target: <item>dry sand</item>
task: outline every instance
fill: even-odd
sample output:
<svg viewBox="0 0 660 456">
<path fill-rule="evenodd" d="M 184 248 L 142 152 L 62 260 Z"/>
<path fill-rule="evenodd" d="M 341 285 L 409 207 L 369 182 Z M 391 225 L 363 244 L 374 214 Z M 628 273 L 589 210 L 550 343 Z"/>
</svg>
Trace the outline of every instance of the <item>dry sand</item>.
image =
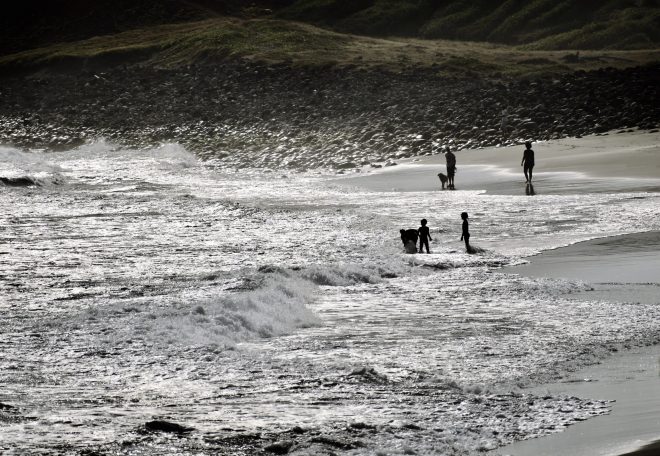
<svg viewBox="0 0 660 456">
<path fill-rule="evenodd" d="M 534 389 L 537 393 L 553 392 L 592 398 L 616 400 L 611 414 L 574 425 L 563 432 L 546 437 L 517 443 L 497 450 L 493 453 L 520 456 L 562 455 L 566 456 L 617 455 L 640 449 L 631 454 L 660 454 L 660 379 L 658 368 L 660 347 L 654 346 L 618 354 L 600 365 L 589 367 L 573 375 L 571 381 L 539 386 Z M 536 163 L 533 184 L 535 194 L 660 191 L 660 132 L 627 132 L 568 139 L 534 144 Z M 626 302 L 660 303 L 660 232 L 649 232 L 591 240 L 543 253 L 532 258 L 530 264 L 505 268 L 505 272 L 534 276 L 571 278 L 589 282 L 594 289 L 574 298 L 599 299 Z M 524 146 L 457 151 L 456 189 L 461 190 L 479 190 L 499 194 L 529 194 L 520 163 Z M 441 187 L 436 173 L 445 171 L 445 162 L 443 154 L 400 161 L 399 165 L 354 177 L 338 179 L 339 183 L 380 191 L 438 191 Z M 594 381 L 578 381 L 587 378 Z"/>
<path fill-rule="evenodd" d="M 612 133 L 581 138 L 571 138 L 534 144 L 535 158 L 533 189 L 536 194 L 580 193 L 585 192 L 660 191 L 660 132 L 640 132 Z M 455 185 L 458 190 L 484 190 L 489 193 L 500 194 L 524 194 L 528 191 L 520 164 L 524 146 L 496 148 L 456 151 L 457 165 Z M 338 182 L 377 191 L 433 191 L 441 188 L 437 173 L 446 171 L 444 154 L 431 156 L 401 160 L 398 165 L 377 170 L 364 169 L 362 176 L 341 178 Z"/>
</svg>

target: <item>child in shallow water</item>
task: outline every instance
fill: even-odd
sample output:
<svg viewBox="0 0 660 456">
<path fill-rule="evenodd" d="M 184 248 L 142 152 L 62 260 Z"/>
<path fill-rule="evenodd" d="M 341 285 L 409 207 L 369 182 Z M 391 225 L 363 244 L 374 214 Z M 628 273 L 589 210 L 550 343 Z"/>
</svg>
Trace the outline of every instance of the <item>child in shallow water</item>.
<svg viewBox="0 0 660 456">
<path fill-rule="evenodd" d="M 469 243 L 470 233 L 469 234 L 468 213 L 466 212 L 462 212 L 461 217 L 463 221 L 462 226 L 462 233 L 461 240 L 464 240 L 466 248 L 467 253 L 472 253 L 472 250 Z"/>
<path fill-rule="evenodd" d="M 426 246 L 426 254 L 430 253 L 429 246 L 429 240 L 433 241 L 432 240 L 429 228 L 425 225 L 427 225 L 427 220 L 422 218 L 420 228 L 418 229 L 419 241 L 419 253 L 423 253 L 423 247 Z"/>
</svg>

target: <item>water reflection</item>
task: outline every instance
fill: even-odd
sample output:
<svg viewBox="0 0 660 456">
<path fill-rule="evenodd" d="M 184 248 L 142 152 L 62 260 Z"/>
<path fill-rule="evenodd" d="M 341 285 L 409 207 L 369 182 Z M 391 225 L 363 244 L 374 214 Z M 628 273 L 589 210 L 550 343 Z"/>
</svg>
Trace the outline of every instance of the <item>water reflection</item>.
<svg viewBox="0 0 660 456">
<path fill-rule="evenodd" d="M 529 196 L 533 196 L 537 194 L 536 193 L 532 184 L 531 183 L 527 183 L 525 191 L 525 194 Z"/>
</svg>

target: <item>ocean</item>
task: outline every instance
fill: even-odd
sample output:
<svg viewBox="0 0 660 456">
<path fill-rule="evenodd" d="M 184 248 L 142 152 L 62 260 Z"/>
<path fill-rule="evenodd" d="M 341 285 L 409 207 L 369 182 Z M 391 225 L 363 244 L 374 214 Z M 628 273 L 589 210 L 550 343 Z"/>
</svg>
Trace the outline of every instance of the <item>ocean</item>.
<svg viewBox="0 0 660 456">
<path fill-rule="evenodd" d="M 277 443 L 290 454 L 471 454 L 493 449 L 513 441 L 559 431 L 567 425 L 609 412 L 608 401 L 528 393 L 525 387 L 555 379 L 623 347 L 657 342 L 660 326 L 660 308 L 655 304 L 592 299 L 586 293 L 592 286 L 580 280 L 526 277 L 500 271 L 503 266 L 521 264 L 537 253 L 593 238 L 660 229 L 660 194 L 643 192 L 492 195 L 481 190 L 427 191 L 370 190 L 335 172 L 250 168 L 250 161 L 232 169 L 213 159 L 202 160 L 176 143 L 146 150 L 132 150 L 101 140 L 67 151 L 21 150 L 0 146 L 0 207 L 0 424 L 0 451 L 12 454 L 250 454 Z M 421 218 L 429 220 L 431 254 L 405 255 L 398 230 L 418 227 Z M 181 434 L 147 432 L 143 425 L 155 419 L 173 422 L 195 429 Z M 469 212 L 471 242 L 480 252 L 467 255 L 461 241 L 461 213 Z"/>
</svg>

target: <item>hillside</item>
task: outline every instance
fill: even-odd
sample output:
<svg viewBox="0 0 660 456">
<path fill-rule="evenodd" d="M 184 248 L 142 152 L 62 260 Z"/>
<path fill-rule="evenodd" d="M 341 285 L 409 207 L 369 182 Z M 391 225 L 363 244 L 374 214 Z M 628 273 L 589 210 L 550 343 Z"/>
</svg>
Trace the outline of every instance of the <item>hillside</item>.
<svg viewBox="0 0 660 456">
<path fill-rule="evenodd" d="M 660 8 L 657 0 L 591 0 L 569 1 L 543 0 L 360 0 L 349 2 L 341 0 L 299 0 L 278 12 L 280 18 L 311 22 L 345 32 L 379 36 L 396 35 L 426 38 L 492 42 L 517 45 L 524 44 L 537 49 L 640 49 L 657 47 L 660 40 Z"/>
<path fill-rule="evenodd" d="M 407 71 L 413 68 L 431 70 L 439 76 L 469 77 L 534 76 L 610 67 L 625 68 L 660 61 L 660 50 L 626 51 L 581 51 L 579 58 L 573 52 L 532 50 L 496 44 L 439 40 L 425 40 L 399 37 L 383 38 L 368 37 L 336 32 L 303 23 L 272 19 L 244 19 L 227 16 L 218 16 L 207 20 L 153 26 L 71 42 L 65 42 L 0 57 L 0 74 L 46 67 L 63 69 L 68 72 L 79 69 L 105 68 L 118 65 L 139 63 L 150 67 L 165 68 L 183 67 L 200 62 L 213 62 L 238 58 L 269 63 L 282 63 L 295 66 L 362 68 L 378 68 L 394 72 Z"/>
<path fill-rule="evenodd" d="M 20 2 L 7 2 L 0 16 L 0 56 L 61 42 L 77 41 L 101 35 L 108 35 L 151 26 L 197 21 L 224 15 L 246 16 L 263 14 L 291 3 L 291 0 L 259 0 L 247 2 L 239 0 L 160 0 L 156 2 L 148 0 L 97 0 L 93 1 L 79 0 L 24 0 Z"/>
<path fill-rule="evenodd" d="M 411 38 L 475 41 L 524 46 L 529 49 L 550 50 L 583 49 L 656 49 L 660 41 L 660 0 L 591 0 L 569 1 L 543 0 L 254 0 L 164 0 L 157 2 L 145 0 L 99 0 L 92 2 L 81 0 L 25 0 L 4 5 L 0 19 L 0 56 L 60 43 L 76 41 L 156 26 L 187 23 L 227 16 L 245 19 L 268 18 L 309 23 L 339 32 L 376 37 L 397 36 Z"/>
<path fill-rule="evenodd" d="M 0 56 L 0 143 L 24 147 L 69 148 L 99 137 L 134 147 L 146 147 L 173 140 L 206 157 L 220 159 L 225 165 L 306 168 L 319 166 L 342 170 L 368 163 L 378 166 L 395 159 L 431 153 L 441 144 L 459 148 L 517 144 L 526 138 L 545 140 L 635 128 L 651 130 L 660 126 L 657 90 L 660 49 L 621 50 L 617 49 L 573 50 L 539 49 L 563 34 L 538 36 L 536 41 L 523 41 L 524 19 L 508 14 L 515 35 L 458 35 L 466 41 L 418 38 L 446 3 L 436 2 L 426 16 L 417 15 L 425 2 L 371 0 L 338 3 L 331 0 L 249 2 L 164 0 L 158 8 L 145 0 L 117 0 L 114 9 L 108 0 L 78 4 L 80 9 L 54 9 L 33 21 L 19 32 L 43 41 L 40 45 L 22 43 L 23 48 Z M 359 27 L 356 17 L 368 18 L 373 11 L 398 12 L 387 20 L 399 19 L 385 36 L 365 36 L 384 32 L 386 21 L 369 20 Z M 479 1 L 471 11 L 482 16 L 481 33 L 495 24 L 496 8 Z M 656 7 L 639 5 L 628 10 L 649 12 L 644 20 L 657 21 Z M 611 0 L 612 14 L 623 14 L 620 0 Z M 515 45 L 466 39 L 478 38 L 526 43 Z M 72 5 L 75 1 L 55 0 L 52 5 Z M 560 2 L 558 9 L 576 2 Z M 50 35 L 36 33 L 49 27 Z M 377 9 L 380 4 L 398 8 Z"/>
</svg>

